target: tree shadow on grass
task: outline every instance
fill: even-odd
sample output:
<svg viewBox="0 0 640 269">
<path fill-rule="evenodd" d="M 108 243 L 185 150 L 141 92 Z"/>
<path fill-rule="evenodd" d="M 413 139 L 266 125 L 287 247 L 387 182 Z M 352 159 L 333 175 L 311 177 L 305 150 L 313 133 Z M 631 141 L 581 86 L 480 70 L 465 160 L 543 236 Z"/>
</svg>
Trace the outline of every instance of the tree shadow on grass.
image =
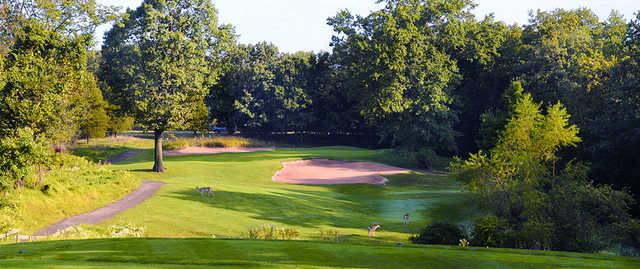
<svg viewBox="0 0 640 269">
<path fill-rule="evenodd" d="M 322 226 L 327 226 L 345 228 L 360 228 L 365 229 L 370 224 L 369 217 L 375 212 L 375 208 L 371 208 L 371 204 L 362 204 L 356 201 L 327 196 L 326 192 L 291 190 L 287 192 L 251 193 L 220 191 L 216 191 L 214 197 L 202 197 L 197 191 L 183 190 L 168 195 L 175 198 L 198 202 L 217 208 L 247 213 L 256 219 L 289 225 L 310 228 L 318 228 Z"/>
<path fill-rule="evenodd" d="M 247 213 L 251 218 L 288 225 L 309 228 L 329 227 L 361 229 L 366 234 L 366 227 L 372 223 L 381 223 L 384 231 L 403 233 L 414 233 L 422 227 L 425 223 L 415 222 L 408 226 L 402 224 L 403 209 L 393 205 L 405 201 L 420 201 L 421 196 L 387 195 L 383 186 L 362 186 L 349 186 L 353 189 L 347 195 L 334 192 L 306 190 L 288 190 L 280 192 L 258 193 L 252 193 L 221 191 L 216 191 L 214 197 L 202 197 L 196 190 L 183 190 L 167 194 L 168 196 L 180 199 L 199 202 L 215 208 Z M 423 220 L 438 218 L 454 219 L 458 216 L 446 216 L 447 207 L 456 208 L 452 213 L 463 212 L 456 209 L 465 206 L 464 200 L 441 200 L 428 193 L 424 198 L 428 206 L 415 208 L 418 214 L 426 215 Z M 330 189 L 336 188 L 345 191 L 346 186 L 325 186 Z"/>
</svg>

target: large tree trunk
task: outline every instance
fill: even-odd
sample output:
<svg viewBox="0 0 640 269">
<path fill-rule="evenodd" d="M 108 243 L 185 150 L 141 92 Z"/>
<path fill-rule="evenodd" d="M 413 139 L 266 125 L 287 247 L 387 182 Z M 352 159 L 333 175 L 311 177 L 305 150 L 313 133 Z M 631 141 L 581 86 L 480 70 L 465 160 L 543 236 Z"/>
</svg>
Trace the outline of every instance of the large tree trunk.
<svg viewBox="0 0 640 269">
<path fill-rule="evenodd" d="M 162 135 L 164 131 L 160 130 L 155 130 L 154 132 L 155 150 L 155 154 L 153 170 L 155 172 L 164 172 L 163 158 L 162 155 Z"/>
</svg>

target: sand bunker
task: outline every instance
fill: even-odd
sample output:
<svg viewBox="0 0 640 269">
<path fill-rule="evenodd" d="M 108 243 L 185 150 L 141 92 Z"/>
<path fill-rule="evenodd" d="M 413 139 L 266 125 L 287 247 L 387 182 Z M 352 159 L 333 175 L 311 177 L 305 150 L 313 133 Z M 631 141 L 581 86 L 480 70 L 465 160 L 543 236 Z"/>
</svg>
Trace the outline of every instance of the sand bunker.
<svg viewBox="0 0 640 269">
<path fill-rule="evenodd" d="M 306 160 L 287 162 L 283 162 L 283 168 L 274 175 L 272 179 L 276 182 L 295 184 L 318 185 L 353 184 L 370 184 L 381 185 L 386 183 L 387 179 L 381 175 L 388 175 L 408 173 L 411 171 L 406 169 L 374 163 L 362 162 L 350 162 L 321 159 Z"/>
<path fill-rule="evenodd" d="M 271 151 L 275 148 L 251 148 L 229 147 L 225 148 L 201 147 L 187 147 L 182 149 L 176 150 L 168 150 L 164 152 L 164 156 L 173 156 L 192 155 L 207 154 L 230 153 L 241 153 L 261 151 Z"/>
</svg>

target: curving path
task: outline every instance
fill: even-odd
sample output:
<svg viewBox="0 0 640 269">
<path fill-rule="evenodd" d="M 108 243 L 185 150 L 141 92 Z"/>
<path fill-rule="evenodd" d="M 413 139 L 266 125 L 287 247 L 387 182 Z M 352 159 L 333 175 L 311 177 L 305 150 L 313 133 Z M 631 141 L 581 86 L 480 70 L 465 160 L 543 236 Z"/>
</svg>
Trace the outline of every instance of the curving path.
<svg viewBox="0 0 640 269">
<path fill-rule="evenodd" d="M 112 163 L 113 164 L 121 162 L 127 159 L 136 155 L 142 151 L 143 150 L 137 149 L 135 150 L 131 150 L 118 155 L 112 157 L 105 161 L 108 163 Z"/>
<path fill-rule="evenodd" d="M 118 201 L 101 208 L 82 214 L 66 218 L 56 223 L 42 229 L 33 234 L 35 236 L 45 236 L 55 234 L 55 233 L 71 226 L 83 224 L 97 224 L 112 217 L 117 214 L 135 206 L 141 203 L 150 197 L 161 188 L 164 183 L 157 181 L 143 181 L 140 187 L 123 198 Z"/>
</svg>

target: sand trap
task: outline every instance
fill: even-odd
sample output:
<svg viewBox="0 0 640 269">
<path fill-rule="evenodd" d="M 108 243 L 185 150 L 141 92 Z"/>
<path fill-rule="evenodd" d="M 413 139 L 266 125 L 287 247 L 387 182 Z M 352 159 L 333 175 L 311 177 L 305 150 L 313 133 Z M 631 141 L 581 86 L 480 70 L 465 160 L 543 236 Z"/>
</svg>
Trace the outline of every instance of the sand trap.
<svg viewBox="0 0 640 269">
<path fill-rule="evenodd" d="M 388 175 L 409 173 L 411 171 L 406 169 L 374 163 L 362 162 L 350 162 L 321 159 L 306 160 L 287 162 L 283 162 L 283 168 L 275 174 L 272 178 L 274 182 L 294 184 L 319 185 L 354 184 L 369 184 L 382 185 L 386 183 L 387 179 L 381 175 Z"/>
<path fill-rule="evenodd" d="M 275 148 L 250 148 L 230 147 L 226 148 L 218 147 L 187 147 L 182 149 L 176 150 L 170 150 L 164 151 L 164 156 L 173 156 L 194 155 L 209 154 L 230 153 L 241 153 L 261 151 L 271 151 Z"/>
</svg>

